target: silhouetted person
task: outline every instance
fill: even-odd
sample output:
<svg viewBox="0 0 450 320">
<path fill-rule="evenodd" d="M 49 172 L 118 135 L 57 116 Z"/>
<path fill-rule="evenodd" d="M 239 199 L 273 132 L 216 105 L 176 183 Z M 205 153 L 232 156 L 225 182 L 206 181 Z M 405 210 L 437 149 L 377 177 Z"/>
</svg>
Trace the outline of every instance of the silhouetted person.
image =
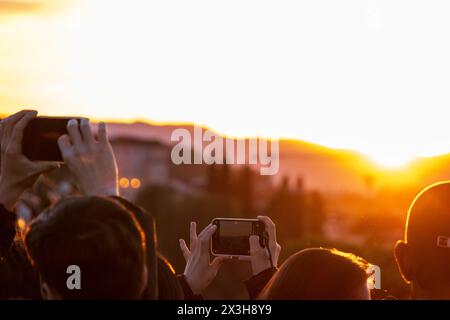
<svg viewBox="0 0 450 320">
<path fill-rule="evenodd" d="M 419 193 L 409 208 L 405 232 L 405 237 L 403 241 L 398 241 L 395 248 L 395 255 L 399 269 L 405 281 L 411 285 L 411 298 L 416 299 L 450 299 L 450 184 L 450 180 L 432 185 Z"/>
<path fill-rule="evenodd" d="M 344 253 L 337 250 L 324 249 L 320 248 L 313 248 L 303 250 L 289 257 L 275 274 L 260 295 L 260 299 L 273 300 L 370 300 L 370 295 L 367 282 L 369 275 L 367 271 L 369 264 L 361 258 L 349 253 Z"/>
<path fill-rule="evenodd" d="M 99 123 L 97 135 L 92 132 L 87 118 L 80 121 L 70 120 L 67 127 L 68 134 L 61 136 L 58 142 L 64 161 L 83 197 L 69 199 L 60 202 L 36 219 L 28 229 L 25 237 L 28 254 L 40 274 L 43 298 L 52 299 L 122 299 L 157 298 L 157 265 L 153 222 L 145 213 L 126 201 L 118 197 L 118 177 L 117 166 L 107 134 L 105 123 Z M 60 164 L 52 162 L 31 161 L 23 155 L 21 147 L 24 129 L 30 121 L 36 117 L 37 112 L 24 110 L 1 121 L 0 129 L 1 143 L 0 202 L 0 253 L 7 258 L 15 232 L 15 215 L 13 211 L 20 197 L 34 184 L 41 174 L 57 168 Z M 69 275 L 68 268 L 73 265 L 80 266 L 82 289 L 69 289 L 66 282 Z"/>
<path fill-rule="evenodd" d="M 162 255 L 158 255 L 158 299 L 163 300 L 184 300 L 184 294 L 183 289 L 178 278 L 177 277 L 173 268 L 169 261 Z"/>
<path fill-rule="evenodd" d="M 32 266 L 27 256 L 21 240 L 17 239 L 13 244 L 6 256 L 0 260 L 0 300 L 17 299 L 27 299 L 40 300 L 41 298 L 38 273 L 36 271 Z"/>
<path fill-rule="evenodd" d="M 41 280 L 41 291 L 44 299 L 139 299 L 147 284 L 147 270 L 145 256 L 145 238 L 144 233 L 133 214 L 117 201 L 109 198 L 90 196 L 69 198 L 61 201 L 47 211 L 41 214 L 32 222 L 25 235 L 25 243 L 28 254 L 39 272 Z M 80 288 L 72 288 L 67 285 L 69 274 L 68 267 L 74 265 L 80 268 Z"/>
</svg>

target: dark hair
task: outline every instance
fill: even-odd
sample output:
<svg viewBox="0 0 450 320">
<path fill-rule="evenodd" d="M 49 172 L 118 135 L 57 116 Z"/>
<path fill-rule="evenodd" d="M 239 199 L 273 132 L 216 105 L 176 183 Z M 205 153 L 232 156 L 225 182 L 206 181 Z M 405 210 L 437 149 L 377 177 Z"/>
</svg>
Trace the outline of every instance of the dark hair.
<svg viewBox="0 0 450 320">
<path fill-rule="evenodd" d="M 184 296 L 182 288 L 175 274 L 175 272 L 171 264 L 166 260 L 164 256 L 158 254 L 158 298 L 161 300 L 183 300 Z"/>
<path fill-rule="evenodd" d="M 348 300 L 355 299 L 358 287 L 367 282 L 369 275 L 367 272 L 368 263 L 361 258 L 349 253 L 344 253 L 334 249 L 312 248 L 303 250 L 293 255 L 287 259 L 262 292 L 260 298 L 270 300 Z"/>
<path fill-rule="evenodd" d="M 93 196 L 67 198 L 49 209 L 32 222 L 25 235 L 25 244 L 29 256 L 41 275 L 42 280 L 58 293 L 62 299 L 138 299 L 143 288 L 145 264 L 145 236 L 135 218 L 133 214 L 117 201 L 109 198 Z M 66 282 L 68 277 L 67 269 L 71 264 L 79 267 L 81 271 L 81 289 L 68 290 Z"/>
<path fill-rule="evenodd" d="M 13 299 L 27 299 L 38 300 L 41 298 L 38 274 L 31 264 L 27 256 L 21 240 L 17 239 L 11 247 L 8 253 L 4 258 L 0 260 L 0 300 Z"/>
<path fill-rule="evenodd" d="M 423 289 L 435 291 L 442 290 L 448 290 L 450 287 L 450 247 L 447 247 L 450 243 L 442 245 L 438 243 L 439 238 L 450 238 L 450 181 L 445 181 L 430 186 L 419 193 L 412 203 L 409 209 L 405 233 L 405 240 L 409 247 L 412 275 L 412 280 L 417 282 Z"/>
</svg>

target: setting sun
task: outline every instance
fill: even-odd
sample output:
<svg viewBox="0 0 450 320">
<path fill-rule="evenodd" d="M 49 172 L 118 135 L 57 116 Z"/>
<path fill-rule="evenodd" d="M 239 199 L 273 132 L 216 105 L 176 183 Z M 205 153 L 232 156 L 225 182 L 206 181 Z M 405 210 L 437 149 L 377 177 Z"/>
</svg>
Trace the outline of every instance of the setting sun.
<svg viewBox="0 0 450 320">
<path fill-rule="evenodd" d="M 379 165 L 386 168 L 391 169 L 399 169 L 409 164 L 414 158 L 415 157 L 395 157 L 385 156 L 382 154 L 378 155 L 376 155 L 368 156 L 372 159 Z"/>
</svg>

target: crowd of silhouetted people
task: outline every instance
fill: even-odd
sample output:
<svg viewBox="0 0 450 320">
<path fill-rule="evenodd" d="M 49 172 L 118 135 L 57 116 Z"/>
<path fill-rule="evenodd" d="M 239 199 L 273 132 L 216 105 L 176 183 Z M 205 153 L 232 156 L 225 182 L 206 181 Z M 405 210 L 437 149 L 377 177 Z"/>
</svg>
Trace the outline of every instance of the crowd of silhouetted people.
<svg viewBox="0 0 450 320">
<path fill-rule="evenodd" d="M 215 278 L 220 268 L 231 258 L 226 256 L 211 256 L 210 243 L 217 227 L 211 224 L 200 231 L 194 221 L 190 226 L 190 239 L 180 239 L 180 249 L 186 261 L 184 272 L 177 275 L 168 260 L 158 252 L 155 222 L 151 214 L 120 196 L 118 185 L 118 169 L 104 123 L 100 123 L 94 133 L 88 119 L 68 121 L 67 133 L 58 139 L 58 145 L 64 160 L 64 165 L 70 173 L 77 187 L 77 194 L 54 194 L 50 206 L 34 206 L 29 190 L 41 182 L 42 175 L 59 167 L 59 163 L 29 160 L 22 152 L 22 141 L 25 128 L 37 115 L 37 111 L 23 110 L 2 120 L 0 127 L 1 146 L 0 165 L 0 299 L 133 299 L 189 300 L 202 299 L 202 294 Z M 308 248 L 295 253 L 279 266 L 278 261 L 282 247 L 277 243 L 276 226 L 268 216 L 257 216 L 258 220 L 264 224 L 267 235 L 266 245 L 262 245 L 258 236 L 249 236 L 250 256 L 239 258 L 251 264 L 252 277 L 245 281 L 250 299 L 280 300 L 369 300 L 373 297 L 369 279 L 374 276 L 371 264 L 361 257 L 335 249 Z M 412 203 L 408 212 L 404 239 L 392 244 L 399 270 L 404 280 L 410 284 L 412 299 L 450 299 L 450 182 L 442 182 L 433 185 L 421 192 Z M 33 210 L 30 220 L 24 225 L 20 205 L 26 201 Z M 71 278 L 74 265 L 82 272 L 79 280 Z"/>
</svg>

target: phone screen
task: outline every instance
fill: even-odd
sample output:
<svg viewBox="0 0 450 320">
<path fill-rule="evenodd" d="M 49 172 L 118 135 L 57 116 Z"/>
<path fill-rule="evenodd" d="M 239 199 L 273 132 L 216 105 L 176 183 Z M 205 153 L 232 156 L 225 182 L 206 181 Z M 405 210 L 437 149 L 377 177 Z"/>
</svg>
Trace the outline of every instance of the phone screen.
<svg viewBox="0 0 450 320">
<path fill-rule="evenodd" d="M 212 222 L 217 226 L 217 230 L 213 236 L 211 245 L 212 253 L 217 255 L 246 256 L 250 255 L 249 237 L 252 235 L 256 235 L 260 236 L 261 245 L 263 246 L 263 240 L 264 224 L 257 220 L 233 219 L 216 219 Z"/>
<path fill-rule="evenodd" d="M 252 223 L 250 222 L 232 221 L 221 221 L 220 224 L 220 236 L 223 238 L 236 237 L 240 237 L 244 236 L 245 237 L 251 235 L 252 229 Z"/>
<path fill-rule="evenodd" d="M 63 160 L 57 142 L 60 136 L 67 133 L 67 122 L 74 118 L 42 117 L 37 117 L 31 121 L 25 129 L 22 145 L 24 155 L 33 161 L 51 161 L 62 162 Z"/>
</svg>

